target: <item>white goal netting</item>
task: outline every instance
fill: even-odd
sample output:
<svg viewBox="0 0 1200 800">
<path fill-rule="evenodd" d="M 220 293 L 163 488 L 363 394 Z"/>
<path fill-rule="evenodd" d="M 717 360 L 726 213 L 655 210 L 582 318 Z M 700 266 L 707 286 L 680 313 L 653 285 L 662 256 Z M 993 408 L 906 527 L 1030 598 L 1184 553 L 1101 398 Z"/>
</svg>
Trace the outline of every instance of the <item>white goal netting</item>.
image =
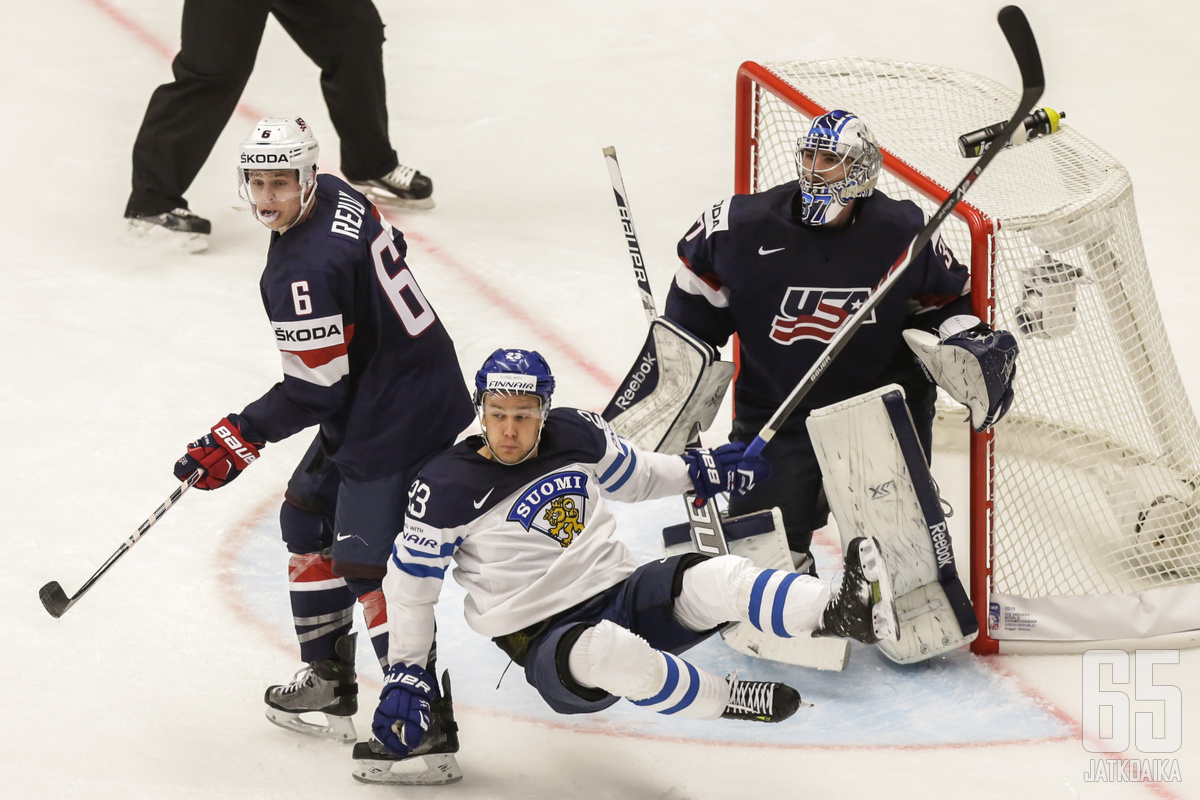
<svg viewBox="0 0 1200 800">
<path fill-rule="evenodd" d="M 990 570 L 988 634 L 999 639 L 1106 640 L 1152 636 L 1200 628 L 1200 536 L 1197 532 L 1197 481 L 1200 476 L 1200 431 L 1181 383 L 1156 303 L 1136 218 L 1130 177 L 1122 166 L 1064 122 L 1061 131 L 1001 152 L 967 195 L 969 223 L 956 214 L 943 227 L 943 234 L 963 263 L 971 260 L 976 307 L 994 326 L 1012 331 L 1020 342 L 1015 404 L 990 441 L 980 438 L 972 458 L 986 479 L 972 481 L 972 568 Z M 816 112 L 842 107 L 864 118 L 889 156 L 878 188 L 891 197 L 912 199 L 932 213 L 973 163 L 958 153 L 957 136 L 1007 119 L 1018 105 L 1017 93 L 981 76 L 941 67 L 863 59 L 745 64 L 740 81 L 751 91 L 742 110 L 739 160 L 749 167 L 747 191 L 759 191 L 795 178 L 794 144 Z M 942 190 L 936 201 L 917 190 L 923 176 Z"/>
</svg>

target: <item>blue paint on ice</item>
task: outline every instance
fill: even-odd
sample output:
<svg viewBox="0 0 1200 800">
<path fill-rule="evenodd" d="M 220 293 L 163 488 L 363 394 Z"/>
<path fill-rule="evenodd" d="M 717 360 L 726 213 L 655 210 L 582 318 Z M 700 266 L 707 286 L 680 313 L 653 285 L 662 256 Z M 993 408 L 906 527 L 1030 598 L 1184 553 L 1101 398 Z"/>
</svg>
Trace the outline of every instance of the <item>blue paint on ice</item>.
<svg viewBox="0 0 1200 800">
<path fill-rule="evenodd" d="M 799 690 L 804 700 L 813 704 L 782 725 L 766 725 L 726 721 L 708 722 L 655 715 L 623 702 L 598 715 L 560 716 L 550 711 L 527 683 L 521 670 L 513 665 L 496 689 L 508 659 L 490 640 L 469 630 L 462 616 L 462 590 L 448 579 L 438 606 L 439 668 L 451 670 L 458 703 L 551 722 L 585 731 L 613 731 L 653 737 L 803 746 L 926 746 L 1010 742 L 1069 736 L 1071 730 L 1020 690 L 1015 681 L 996 674 L 964 649 L 919 665 L 897 666 L 870 647 L 855 645 L 848 670 L 840 673 L 822 672 L 751 658 L 734 652 L 715 637 L 684 656 L 697 665 L 723 675 L 735 669 L 743 678 L 785 681 Z M 280 540 L 277 516 L 271 512 L 257 522 L 239 554 L 235 582 L 265 623 L 290 637 L 292 629 L 286 588 L 287 554 Z M 642 562 L 661 558 L 661 528 L 684 520 L 680 499 L 673 498 L 635 505 L 612 503 L 621 536 Z M 359 641 L 360 673 L 378 676 L 365 635 Z M 363 697 L 364 708 L 373 702 L 369 690 Z M 833 567 L 823 567 L 822 576 L 832 575 Z"/>
</svg>

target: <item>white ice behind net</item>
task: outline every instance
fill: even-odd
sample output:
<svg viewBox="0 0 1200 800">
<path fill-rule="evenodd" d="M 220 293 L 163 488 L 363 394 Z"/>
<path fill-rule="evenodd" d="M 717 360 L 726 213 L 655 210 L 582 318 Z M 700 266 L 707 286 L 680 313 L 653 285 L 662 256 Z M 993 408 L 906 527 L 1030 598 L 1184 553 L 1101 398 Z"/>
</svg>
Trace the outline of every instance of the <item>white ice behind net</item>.
<svg viewBox="0 0 1200 800">
<path fill-rule="evenodd" d="M 1125 168 L 1064 123 L 1060 132 L 1002 152 L 972 188 L 967 200 L 995 222 L 994 325 L 1017 333 L 1021 349 L 1013 410 L 995 431 L 993 591 L 1025 597 L 1129 593 L 1196 582 L 1200 572 L 1200 545 L 1194 501 L 1200 468 L 1200 432 L 1182 386 L 1153 293 L 1135 213 L 1131 183 Z M 883 147 L 946 189 L 956 186 L 972 163 L 957 152 L 957 136 L 1008 119 L 1019 101 L 1016 93 L 986 78 L 942 67 L 862 59 L 776 63 L 762 65 L 824 108 L 844 108 L 866 120 Z M 795 179 L 794 146 L 810 120 L 759 85 L 756 90 L 754 191 Z M 955 216 L 943 226 L 943 234 L 965 264 L 972 248 L 968 225 Z M 938 206 L 887 172 L 878 187 L 889 196 L 914 200 L 930 213 Z"/>
</svg>

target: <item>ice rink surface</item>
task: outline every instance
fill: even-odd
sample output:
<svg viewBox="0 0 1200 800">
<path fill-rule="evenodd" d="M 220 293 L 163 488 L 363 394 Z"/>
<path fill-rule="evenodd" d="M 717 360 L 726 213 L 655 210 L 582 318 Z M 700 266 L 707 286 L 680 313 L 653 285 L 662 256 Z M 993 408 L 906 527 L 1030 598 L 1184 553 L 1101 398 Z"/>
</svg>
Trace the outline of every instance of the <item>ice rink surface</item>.
<svg viewBox="0 0 1200 800">
<path fill-rule="evenodd" d="M 305 116 L 321 139 L 324 170 L 337 171 L 337 143 L 319 92 L 317 70 L 272 21 L 241 105 L 188 195 L 192 209 L 214 221 L 211 248 L 198 256 L 129 245 L 122 237 L 132 143 L 152 89 L 167 80 L 179 33 L 179 0 L 8 0 L 0 41 L 6 193 L 0 202 L 3 255 L 0 324 L 9 366 L 0 387 L 0 501 L 8 522 L 0 594 L 5 609 L 0 667 L 5 722 L 0 729 L 0 796 L 7 798 L 261 798 L 364 797 L 725 799 L 749 797 L 1200 798 L 1200 653 L 1184 650 L 1179 666 L 1159 667 L 1155 680 L 1181 688 L 1184 746 L 1174 754 L 1182 781 L 1149 784 L 1086 782 L 1091 757 L 1080 742 L 1080 656 L 976 658 L 962 651 L 917 668 L 897 669 L 868 648 L 855 648 L 850 669 L 834 676 L 744 659 L 714 642 L 694 652 L 699 665 L 792 682 L 814 706 L 778 727 L 662 719 L 625 706 L 586 719 L 552 716 L 497 651 L 464 628 L 457 589 L 442 597 L 441 664 L 454 674 L 465 780 L 449 788 L 403 789 L 360 786 L 350 778 L 349 748 L 290 735 L 262 719 L 262 691 L 300 667 L 287 615 L 285 555 L 275 517 L 284 484 L 309 437 L 272 445 L 248 475 L 218 494 L 191 493 L 65 617 L 52 620 L 37 601 L 37 587 L 54 578 L 72 593 L 173 489 L 170 467 L 186 443 L 266 390 L 279 376 L 279 362 L 256 290 L 269 235 L 237 202 L 233 171 L 238 145 L 260 115 Z M 642 340 L 644 326 L 600 150 L 617 147 L 655 293 L 661 302 L 675 267 L 674 244 L 702 210 L 731 192 L 734 74 L 741 61 L 867 56 L 949 65 L 1017 86 L 1019 77 L 990 3 L 878 0 L 833 6 L 794 2 L 492 3 L 381 0 L 392 136 L 401 160 L 434 177 L 437 209 L 387 215 L 409 238 L 409 265 L 452 334 L 467 372 L 499 345 L 540 349 L 560 378 L 556 404 L 602 408 Z M 1199 128 L 1200 14 L 1193 3 L 1090 1 L 1025 4 L 1042 51 L 1048 85 L 1043 101 L 1129 168 L 1158 301 L 1193 405 L 1200 400 L 1200 277 L 1192 244 L 1196 212 L 1191 132 Z M 681 519 L 676 500 L 618 509 L 625 538 L 643 559 L 657 557 L 658 529 Z M 379 674 L 363 648 L 360 735 L 367 731 Z M 935 459 L 935 473 L 957 503 L 953 459 Z M 1161 719 L 1162 705 L 1134 704 Z"/>
</svg>

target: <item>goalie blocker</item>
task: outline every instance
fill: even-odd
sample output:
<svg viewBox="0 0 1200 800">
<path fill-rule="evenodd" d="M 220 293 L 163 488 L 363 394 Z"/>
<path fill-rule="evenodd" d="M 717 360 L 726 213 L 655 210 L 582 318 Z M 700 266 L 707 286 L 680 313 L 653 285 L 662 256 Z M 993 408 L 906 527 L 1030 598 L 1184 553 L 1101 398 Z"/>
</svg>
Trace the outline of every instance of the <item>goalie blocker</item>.
<svg viewBox="0 0 1200 800">
<path fill-rule="evenodd" d="M 880 641 L 878 647 L 889 659 L 902 664 L 918 662 L 969 643 L 978 635 L 978 625 L 968 596 L 957 573 L 951 541 L 941 504 L 900 387 L 893 384 L 812 412 L 806 422 L 822 472 L 825 491 L 844 546 L 858 536 L 876 537 L 881 543 L 895 593 L 901 630 L 899 642 Z"/>
<path fill-rule="evenodd" d="M 721 404 L 735 369 L 733 363 L 718 361 L 716 350 L 683 328 L 659 316 L 652 323 L 640 355 L 602 415 L 620 435 L 645 450 L 680 455 L 700 430 L 708 430 Z"/>
</svg>

